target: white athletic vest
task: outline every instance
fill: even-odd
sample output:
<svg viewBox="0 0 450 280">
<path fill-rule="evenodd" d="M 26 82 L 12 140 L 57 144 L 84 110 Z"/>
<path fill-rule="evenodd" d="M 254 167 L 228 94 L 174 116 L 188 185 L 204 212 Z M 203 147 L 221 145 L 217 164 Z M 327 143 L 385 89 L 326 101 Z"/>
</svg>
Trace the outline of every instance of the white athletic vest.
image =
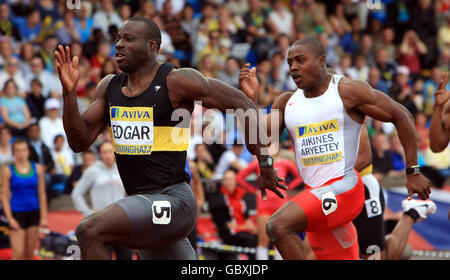
<svg viewBox="0 0 450 280">
<path fill-rule="evenodd" d="M 284 120 L 289 133 L 294 141 L 294 145 L 297 165 L 300 175 L 306 184 L 312 187 L 318 187 L 330 180 L 347 174 L 353 171 L 354 166 L 358 151 L 360 133 L 361 129 L 361 125 L 350 118 L 347 114 L 338 91 L 338 85 L 342 76 L 334 74 L 325 93 L 320 96 L 312 98 L 305 97 L 303 90 L 299 89 L 291 96 L 286 105 Z"/>
</svg>

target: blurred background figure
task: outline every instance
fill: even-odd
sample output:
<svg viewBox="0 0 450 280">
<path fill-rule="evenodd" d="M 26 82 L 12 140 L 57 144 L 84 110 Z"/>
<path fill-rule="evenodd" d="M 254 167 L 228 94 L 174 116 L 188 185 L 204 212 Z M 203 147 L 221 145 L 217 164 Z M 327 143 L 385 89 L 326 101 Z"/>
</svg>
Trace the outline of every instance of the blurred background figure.
<svg viewBox="0 0 450 280">
<path fill-rule="evenodd" d="M 16 260 L 23 259 L 30 260 L 34 258 L 34 252 L 37 247 L 38 235 L 38 227 L 47 227 L 47 202 L 45 188 L 44 171 L 41 165 L 34 162 L 29 162 L 29 152 L 28 143 L 22 139 L 18 139 L 13 144 L 13 154 L 15 158 L 14 163 L 4 166 L 2 170 L 2 202 L 3 210 L 7 218 L 10 229 L 10 242 L 12 250 L 12 259 Z"/>
</svg>

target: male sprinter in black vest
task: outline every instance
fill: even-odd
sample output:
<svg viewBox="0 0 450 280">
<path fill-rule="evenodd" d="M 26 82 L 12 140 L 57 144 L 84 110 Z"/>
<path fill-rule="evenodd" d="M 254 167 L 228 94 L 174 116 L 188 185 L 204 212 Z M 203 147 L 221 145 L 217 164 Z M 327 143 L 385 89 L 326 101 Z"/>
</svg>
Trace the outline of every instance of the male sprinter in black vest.
<svg viewBox="0 0 450 280">
<path fill-rule="evenodd" d="M 216 108 L 223 112 L 227 109 L 253 109 L 250 118 L 254 120 L 253 126 L 257 127 L 257 113 L 254 104 L 242 92 L 215 79 L 208 79 L 194 69 L 186 68 L 175 69 L 172 65 L 159 63 L 156 58 L 161 42 L 160 30 L 153 21 L 140 17 L 134 17 L 126 21 L 119 31 L 116 49 L 116 60 L 123 73 L 106 76 L 97 86 L 94 102 L 81 117 L 77 105 L 75 90 L 80 76 L 77 57 L 71 59 L 69 47 L 60 46 L 56 53 L 58 73 L 63 87 L 64 109 L 63 120 L 70 147 L 77 153 L 89 148 L 99 134 L 108 126 L 111 130 L 118 168 L 125 188 L 129 196 L 84 219 L 75 230 L 81 250 L 81 259 L 109 259 L 108 245 L 118 245 L 139 250 L 141 259 L 196 259 L 196 255 L 186 237 L 192 230 L 195 223 L 197 210 L 194 196 L 187 183 L 189 179 L 184 170 L 189 136 L 189 120 L 185 126 L 171 120 L 172 111 L 182 108 L 192 112 L 195 100 L 201 100 L 205 107 Z M 282 196 L 278 188 L 287 188 L 280 184 L 269 157 L 260 154 L 265 145 L 258 143 L 249 143 L 249 133 L 251 121 L 244 120 L 246 144 L 250 152 L 258 157 L 261 167 L 261 174 L 258 180 L 260 185 L 266 187 Z"/>
</svg>

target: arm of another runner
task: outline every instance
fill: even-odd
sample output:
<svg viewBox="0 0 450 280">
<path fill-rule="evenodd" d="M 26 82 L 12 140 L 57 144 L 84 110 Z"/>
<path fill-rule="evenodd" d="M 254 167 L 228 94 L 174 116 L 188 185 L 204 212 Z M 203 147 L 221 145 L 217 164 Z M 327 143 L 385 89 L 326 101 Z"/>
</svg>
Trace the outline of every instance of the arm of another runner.
<svg viewBox="0 0 450 280">
<path fill-rule="evenodd" d="M 78 57 L 75 56 L 71 61 L 70 49 L 67 45 L 65 50 L 60 44 L 55 52 L 57 62 L 57 66 L 59 77 L 63 90 L 63 122 L 68 142 L 74 152 L 79 152 L 87 150 L 106 126 L 104 97 L 105 95 L 107 86 L 113 75 L 106 76 L 97 86 L 95 94 L 95 100 L 84 113 L 82 117 L 79 113 L 76 96 L 76 88 L 80 75 L 78 68 Z"/>
<path fill-rule="evenodd" d="M 429 133 L 430 141 L 430 147 L 433 152 L 441 152 L 447 147 L 450 140 L 450 92 L 446 90 L 446 86 L 448 82 L 448 73 L 446 73 L 442 78 L 438 87 L 435 93 L 435 101 L 433 113 L 431 121 L 430 129 Z M 447 124 L 445 124 L 444 119 L 446 119 Z"/>
<path fill-rule="evenodd" d="M 355 164 L 355 168 L 358 172 L 362 172 L 361 171 L 372 163 L 372 154 L 370 142 L 368 134 L 367 128 L 364 121 L 361 131 L 360 138 L 359 149 Z"/>
<path fill-rule="evenodd" d="M 267 134 L 270 138 L 271 142 L 275 142 L 279 140 L 279 137 L 282 133 L 285 127 L 284 122 L 284 112 L 287 102 L 293 93 L 291 92 L 286 92 L 281 95 L 276 99 L 272 105 L 271 110 L 269 114 L 264 114 L 259 116 L 259 120 L 267 130 Z M 239 82 L 241 88 L 244 93 L 258 106 L 258 99 L 257 92 L 258 94 L 259 83 L 256 76 L 256 68 L 249 69 L 250 64 L 248 63 L 242 67 L 240 71 Z M 275 130 L 278 134 L 276 135 L 271 135 Z M 278 139 L 272 139 L 272 136 L 278 136 Z M 272 127 L 273 124 L 276 127 Z"/>
<path fill-rule="evenodd" d="M 199 99 L 206 108 L 215 108 L 226 114 L 226 109 L 243 109 L 244 118 L 239 116 L 236 111 L 236 115 L 245 129 L 244 136 L 248 150 L 257 157 L 258 161 L 261 162 L 266 158 L 262 153 L 262 149 L 267 149 L 267 144 L 262 144 L 259 137 L 261 132 L 258 125 L 258 115 L 254 103 L 240 91 L 216 79 L 211 79 L 204 77 L 201 73 L 194 69 L 188 68 L 183 68 L 172 70 L 167 77 L 167 83 L 169 91 L 169 96 L 175 109 L 182 107 L 185 102 L 193 102 Z M 266 187 L 271 190 L 281 197 L 283 197 L 281 192 L 276 188 L 286 189 L 286 186 L 280 184 L 274 168 L 263 168 L 258 179 L 258 183 L 262 191 L 264 197 Z"/>
<path fill-rule="evenodd" d="M 363 122 L 363 116 L 359 114 L 362 113 L 380 121 L 393 123 L 397 130 L 402 145 L 405 151 L 406 165 L 409 167 L 417 165 L 417 141 L 416 132 L 412 115 L 406 108 L 383 93 L 372 88 L 365 82 L 353 80 L 343 80 L 339 86 L 339 90 L 344 102 L 344 105 L 348 113 L 354 116 L 358 113 Z M 421 199 L 428 199 L 429 195 L 431 191 L 430 186 L 430 182 L 421 174 L 414 175 L 410 173 L 407 177 L 407 181 L 406 185 L 410 200 L 416 192 Z"/>
</svg>

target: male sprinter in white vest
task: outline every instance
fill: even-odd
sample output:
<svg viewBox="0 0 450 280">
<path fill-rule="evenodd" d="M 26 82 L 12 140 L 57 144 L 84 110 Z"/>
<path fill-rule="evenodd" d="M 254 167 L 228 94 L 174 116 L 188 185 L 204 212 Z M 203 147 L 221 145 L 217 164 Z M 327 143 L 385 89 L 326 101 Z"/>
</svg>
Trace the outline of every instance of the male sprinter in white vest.
<svg viewBox="0 0 450 280">
<path fill-rule="evenodd" d="M 306 259 L 307 250 L 301 241 L 298 232 L 306 232 L 310 244 L 317 259 L 359 259 L 357 236 L 352 220 L 358 216 L 364 204 L 364 187 L 360 176 L 354 167 L 358 151 L 359 140 L 362 124 L 366 115 L 382 121 L 394 123 L 405 151 L 407 168 L 407 187 L 410 198 L 417 192 L 421 199 L 427 199 L 431 190 L 429 181 L 418 171 L 416 134 L 411 114 L 402 106 L 384 94 L 373 89 L 365 82 L 348 80 L 340 76 L 327 73 L 325 61 L 325 50 L 317 39 L 305 38 L 294 43 L 289 50 L 287 61 L 289 65 L 290 74 L 299 89 L 294 92 L 287 92 L 281 95 L 275 100 L 270 114 L 260 120 L 269 127 L 273 116 L 279 120 L 279 132 L 286 128 L 294 144 L 298 170 L 306 185 L 306 189 L 278 210 L 271 218 L 267 226 L 268 234 L 284 259 Z M 254 70 L 247 67 L 240 73 L 240 87 L 251 98 L 255 97 L 258 84 Z M 267 127 L 268 132 L 273 128 Z"/>
<path fill-rule="evenodd" d="M 75 152 L 85 151 L 106 127 L 110 127 L 118 168 L 126 191 L 129 196 L 86 218 L 77 226 L 76 234 L 81 250 L 81 259 L 109 259 L 108 245 L 118 245 L 139 250 L 140 259 L 196 259 L 195 253 L 186 237 L 193 229 L 197 211 L 195 198 L 188 184 L 189 178 L 184 170 L 189 136 L 189 120 L 184 120 L 181 124 L 171 119 L 174 110 L 182 108 L 192 112 L 195 100 L 201 100 L 204 106 L 218 109 L 223 112 L 227 109 L 255 109 L 254 105 L 243 93 L 220 81 L 206 78 L 196 70 L 187 68 L 175 69 L 172 65 L 159 63 L 156 58 L 161 42 L 161 34 L 157 25 L 152 21 L 142 17 L 133 17 L 126 21 L 120 29 L 116 49 L 116 60 L 123 73 L 107 76 L 98 84 L 93 103 L 81 117 L 77 106 L 75 90 L 80 76 L 77 57 L 71 59 L 69 46 L 56 51 L 58 74 L 63 87 L 64 108 L 63 121 L 69 144 Z M 260 184 L 283 196 L 277 188 L 284 188 L 270 163 L 270 157 L 261 155 L 261 150 L 267 146 L 258 143 L 249 143 L 248 134 L 250 125 L 257 126 L 257 110 L 250 110 L 250 120 L 246 119 L 243 124 L 248 149 L 255 155 L 264 167 L 258 180 Z M 173 135 L 188 138 L 179 139 Z"/>
</svg>

